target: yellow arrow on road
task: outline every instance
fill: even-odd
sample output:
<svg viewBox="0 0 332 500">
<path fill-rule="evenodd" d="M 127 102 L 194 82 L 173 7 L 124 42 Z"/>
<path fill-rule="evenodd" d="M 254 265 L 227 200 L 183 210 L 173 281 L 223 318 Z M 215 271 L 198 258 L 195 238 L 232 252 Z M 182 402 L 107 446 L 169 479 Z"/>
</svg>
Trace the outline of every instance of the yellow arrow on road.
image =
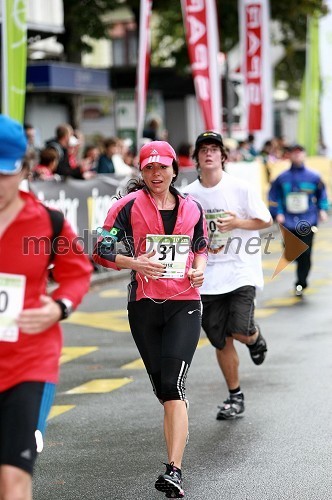
<svg viewBox="0 0 332 500">
<path fill-rule="evenodd" d="M 114 331 L 123 332 L 130 332 L 129 325 L 127 315 L 127 310 L 123 309 L 121 310 L 110 311 L 92 312 L 76 312 L 71 315 L 66 321 L 66 323 L 75 324 L 95 328 Z"/>
<path fill-rule="evenodd" d="M 134 381 L 132 378 L 125 377 L 125 378 L 102 379 L 98 379 L 92 380 L 65 392 L 65 394 L 80 394 L 103 393 L 107 393 L 113 391 L 122 387 Z"/>
<path fill-rule="evenodd" d="M 63 347 L 62 352 L 60 359 L 60 364 L 63 364 L 71 361 L 80 357 L 88 354 L 97 350 L 98 350 L 98 347 Z"/>
<path fill-rule="evenodd" d="M 66 412 L 71 410 L 71 409 L 75 408 L 75 405 L 53 405 L 51 409 L 48 417 L 47 420 L 49 420 L 58 416 Z"/>
</svg>

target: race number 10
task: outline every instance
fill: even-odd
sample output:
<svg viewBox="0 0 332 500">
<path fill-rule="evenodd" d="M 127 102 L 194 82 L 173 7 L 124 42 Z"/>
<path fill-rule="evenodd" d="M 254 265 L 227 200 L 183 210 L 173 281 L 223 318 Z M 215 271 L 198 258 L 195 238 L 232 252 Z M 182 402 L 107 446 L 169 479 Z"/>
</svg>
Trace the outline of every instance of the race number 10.
<svg viewBox="0 0 332 500">
<path fill-rule="evenodd" d="M 0 273 L 0 341 L 13 342 L 17 342 L 19 333 L 16 321 L 23 308 L 25 291 L 25 284 L 26 280 L 25 276 L 2 273 Z"/>
</svg>

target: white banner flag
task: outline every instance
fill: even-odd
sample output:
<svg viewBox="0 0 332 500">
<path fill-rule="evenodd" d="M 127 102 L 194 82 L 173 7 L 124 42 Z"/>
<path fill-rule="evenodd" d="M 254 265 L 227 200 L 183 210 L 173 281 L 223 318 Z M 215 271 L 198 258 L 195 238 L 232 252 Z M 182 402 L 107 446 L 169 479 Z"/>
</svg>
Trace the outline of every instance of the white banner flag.
<svg viewBox="0 0 332 500">
<path fill-rule="evenodd" d="M 256 142 L 262 143 L 266 140 L 271 138 L 273 134 L 272 101 L 272 68 L 270 50 L 270 34 L 269 25 L 270 21 L 268 0 L 239 0 L 240 36 L 241 47 L 242 71 L 244 77 L 245 87 L 245 101 L 246 111 L 247 133 L 255 132 Z"/>
<path fill-rule="evenodd" d="M 142 137 L 144 125 L 146 107 L 146 103 L 150 62 L 151 34 L 150 25 L 152 6 L 152 0 L 141 0 L 140 7 L 139 45 L 138 56 L 136 91 L 137 128 L 136 136 L 137 148 Z"/>
<path fill-rule="evenodd" d="M 321 126 L 322 142 L 326 148 L 326 155 L 332 159 L 332 121 L 331 117 L 332 105 L 332 26 L 332 0 L 325 0 L 330 12 L 331 13 L 321 18 L 319 25 L 319 53 L 320 63 L 321 85 L 321 98 L 320 102 L 321 120 Z"/>
</svg>

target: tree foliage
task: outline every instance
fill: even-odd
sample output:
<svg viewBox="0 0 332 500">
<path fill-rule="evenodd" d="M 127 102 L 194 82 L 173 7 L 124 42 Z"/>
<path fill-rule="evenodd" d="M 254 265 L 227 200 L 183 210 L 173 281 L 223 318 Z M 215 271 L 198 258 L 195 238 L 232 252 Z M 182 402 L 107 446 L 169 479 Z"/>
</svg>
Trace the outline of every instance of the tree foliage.
<svg viewBox="0 0 332 500">
<path fill-rule="evenodd" d="M 108 36 L 107 31 L 107 26 L 103 21 L 103 15 L 109 11 L 119 8 L 120 2 L 116 0 L 63 0 L 64 14 L 64 26 L 65 30 L 63 34 L 58 36 L 59 42 L 63 44 L 68 61 L 73 62 L 80 62 L 81 55 L 82 53 L 91 51 L 91 46 L 85 41 L 84 37 L 88 36 L 96 39 L 100 39 Z"/>
</svg>

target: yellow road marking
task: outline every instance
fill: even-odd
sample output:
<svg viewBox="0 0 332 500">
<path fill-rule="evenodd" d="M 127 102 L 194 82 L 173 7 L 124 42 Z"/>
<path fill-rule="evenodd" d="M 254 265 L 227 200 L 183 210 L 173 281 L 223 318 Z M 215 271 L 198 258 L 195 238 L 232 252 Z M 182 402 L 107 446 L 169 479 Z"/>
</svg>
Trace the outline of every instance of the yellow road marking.
<svg viewBox="0 0 332 500">
<path fill-rule="evenodd" d="M 279 261 L 276 259 L 272 259 L 274 260 L 263 261 L 262 266 L 264 271 L 265 270 L 275 270 Z M 288 266 L 289 267 L 284 268 L 282 272 L 284 273 L 285 271 L 288 272 L 293 272 L 293 270 L 292 268 Z"/>
<path fill-rule="evenodd" d="M 278 275 L 272 278 L 272 276 L 271 275 L 267 276 L 265 274 L 264 279 L 264 285 L 268 285 L 269 284 L 274 283 L 279 280 L 280 280 L 280 275 Z"/>
<path fill-rule="evenodd" d="M 313 287 L 318 286 L 322 286 L 331 284 L 332 281 L 331 278 L 324 278 L 320 279 L 316 279 L 311 282 L 311 283 Z"/>
<path fill-rule="evenodd" d="M 261 242 L 263 259 L 265 255 L 275 254 L 281 254 L 282 252 L 282 245 L 281 238 L 279 237 L 275 237 L 275 235 L 273 239 L 261 238 Z"/>
<path fill-rule="evenodd" d="M 319 230 L 319 234 L 324 233 L 328 233 L 330 236 L 330 230 L 331 232 L 330 228 L 326 227 L 320 226 Z"/>
<path fill-rule="evenodd" d="M 109 290 L 105 290 L 99 293 L 99 296 L 103 298 L 116 298 L 125 297 L 127 296 L 127 292 L 123 290 L 115 289 L 107 289 Z"/>
<path fill-rule="evenodd" d="M 199 349 L 206 346 L 206 345 L 210 345 L 210 343 L 208 339 L 203 337 L 204 338 L 200 338 L 198 344 L 197 349 Z"/>
<path fill-rule="evenodd" d="M 258 318 L 265 318 L 270 316 L 276 313 L 278 309 L 274 308 L 256 308 L 255 311 L 255 317 Z"/>
<path fill-rule="evenodd" d="M 282 307 L 286 307 L 291 306 L 298 303 L 301 299 L 299 297 L 293 296 L 295 297 L 287 297 L 277 298 L 266 301 L 267 306 Z"/>
<path fill-rule="evenodd" d="M 103 379 L 95 379 L 67 391 L 65 394 L 79 394 L 102 393 L 107 393 L 113 391 L 122 387 L 132 382 L 134 379 L 126 377 L 125 378 Z"/>
<path fill-rule="evenodd" d="M 121 369 L 134 369 L 134 370 L 138 369 L 142 369 L 144 368 L 144 364 L 141 358 L 139 358 L 137 359 L 122 366 L 121 365 Z"/>
<path fill-rule="evenodd" d="M 298 303 L 299 299 L 296 297 L 283 297 L 281 298 L 276 298 L 266 301 L 266 305 L 270 306 L 281 307 L 295 305 L 293 304 Z"/>
<path fill-rule="evenodd" d="M 331 247 L 330 243 L 329 243 L 326 241 L 319 241 L 315 243 L 314 242 L 314 246 L 315 250 L 318 250 L 329 251 Z"/>
<path fill-rule="evenodd" d="M 278 261 L 276 260 L 263 260 L 262 262 L 262 266 L 263 270 L 274 270 L 276 266 Z"/>
<path fill-rule="evenodd" d="M 71 315 L 66 321 L 67 323 L 76 324 L 89 327 L 107 330 L 122 332 L 130 332 L 129 325 L 127 315 L 127 310 L 123 309 L 121 310 L 110 311 L 92 312 L 76 312 Z"/>
<path fill-rule="evenodd" d="M 98 350 L 98 347 L 63 347 L 62 352 L 60 359 L 60 364 L 63 364 L 71 361 L 75 359 L 88 354 L 97 350 Z"/>
<path fill-rule="evenodd" d="M 56 405 L 52 406 L 48 417 L 47 420 L 49 420 L 58 416 L 75 408 L 75 405 Z"/>
</svg>

